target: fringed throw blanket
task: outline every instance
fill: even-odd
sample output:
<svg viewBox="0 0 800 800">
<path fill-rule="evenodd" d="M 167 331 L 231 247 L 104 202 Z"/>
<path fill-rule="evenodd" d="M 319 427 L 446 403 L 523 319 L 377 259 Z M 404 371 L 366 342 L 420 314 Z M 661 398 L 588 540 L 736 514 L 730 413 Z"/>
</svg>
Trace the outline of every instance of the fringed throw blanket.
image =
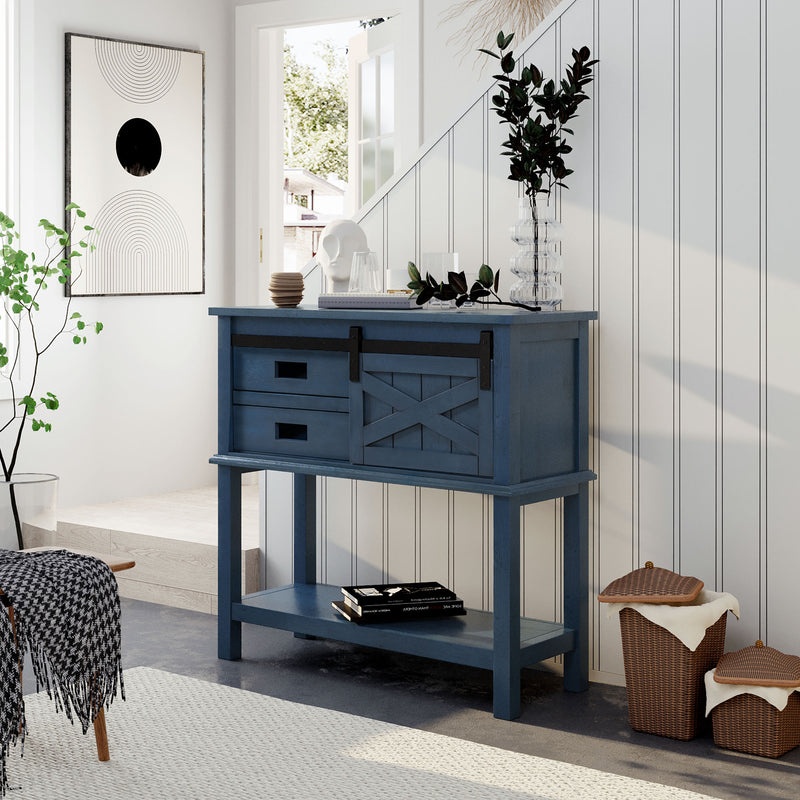
<svg viewBox="0 0 800 800">
<path fill-rule="evenodd" d="M 110 706 L 118 688 L 124 700 L 121 660 L 120 605 L 116 580 L 108 565 L 95 558 L 61 550 L 26 553 L 0 550 L 0 588 L 13 607 L 19 653 L 16 646 L 10 618 L 5 608 L 0 609 L 0 768 L 0 797 L 7 788 L 5 763 L 9 747 L 25 736 L 24 708 L 19 666 L 25 653 L 30 652 L 38 690 L 42 687 L 71 721 L 77 716 L 84 734 L 100 709 Z"/>
</svg>

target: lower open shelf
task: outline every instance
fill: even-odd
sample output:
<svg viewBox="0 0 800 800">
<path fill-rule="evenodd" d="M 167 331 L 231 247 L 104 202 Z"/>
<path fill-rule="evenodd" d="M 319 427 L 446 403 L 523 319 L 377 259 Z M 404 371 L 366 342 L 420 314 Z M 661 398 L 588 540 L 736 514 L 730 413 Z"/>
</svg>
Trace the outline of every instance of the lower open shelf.
<svg viewBox="0 0 800 800">
<path fill-rule="evenodd" d="M 470 609 L 466 615 L 422 620 L 361 624 L 349 622 L 331 607 L 331 602 L 342 598 L 340 587 L 326 584 L 293 584 L 245 596 L 240 603 L 233 603 L 232 615 L 235 620 L 316 636 L 488 669 L 492 669 L 494 646 L 494 617 L 491 613 Z M 535 663 L 574 649 L 574 631 L 559 624 L 527 618 L 520 618 L 520 667 Z"/>
</svg>

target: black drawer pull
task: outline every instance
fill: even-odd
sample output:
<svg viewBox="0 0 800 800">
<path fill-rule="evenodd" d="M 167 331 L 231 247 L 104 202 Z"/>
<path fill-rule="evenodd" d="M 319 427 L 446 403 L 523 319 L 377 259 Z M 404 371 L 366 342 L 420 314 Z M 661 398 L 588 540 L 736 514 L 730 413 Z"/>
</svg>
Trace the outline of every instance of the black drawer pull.
<svg viewBox="0 0 800 800">
<path fill-rule="evenodd" d="M 307 375 L 308 367 L 306 362 L 275 361 L 275 378 L 298 379 L 307 380 Z"/>
<path fill-rule="evenodd" d="M 308 437 L 307 426 L 302 424 L 276 422 L 275 425 L 275 436 L 276 440 L 292 440 L 307 441 Z"/>
</svg>

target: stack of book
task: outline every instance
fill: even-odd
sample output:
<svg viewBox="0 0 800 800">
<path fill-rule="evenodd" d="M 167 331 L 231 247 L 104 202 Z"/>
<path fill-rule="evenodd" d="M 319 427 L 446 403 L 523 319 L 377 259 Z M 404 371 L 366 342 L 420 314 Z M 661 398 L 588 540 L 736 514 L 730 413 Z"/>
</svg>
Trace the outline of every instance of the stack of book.
<svg viewBox="0 0 800 800">
<path fill-rule="evenodd" d="M 342 588 L 343 599 L 339 601 L 332 601 L 332 606 L 349 621 L 360 623 L 413 620 L 466 614 L 463 601 L 447 588 L 436 582 L 422 582 L 418 583 L 400 583 L 376 585 L 347 586 Z"/>
</svg>

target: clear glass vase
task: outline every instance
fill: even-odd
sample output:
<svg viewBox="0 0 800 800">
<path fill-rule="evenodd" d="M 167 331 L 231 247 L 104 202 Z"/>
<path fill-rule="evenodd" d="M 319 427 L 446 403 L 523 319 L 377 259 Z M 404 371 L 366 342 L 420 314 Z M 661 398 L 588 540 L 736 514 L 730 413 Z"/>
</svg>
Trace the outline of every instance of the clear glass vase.
<svg viewBox="0 0 800 800">
<path fill-rule="evenodd" d="M 44 473 L 15 473 L 10 481 L 0 480 L 0 548 L 10 550 L 20 550 L 20 536 L 24 547 L 42 546 L 52 543 L 55 538 L 58 476 Z"/>
<path fill-rule="evenodd" d="M 511 229 L 511 238 L 520 247 L 510 260 L 510 270 L 518 279 L 510 288 L 510 300 L 546 310 L 558 310 L 563 298 L 561 279 L 562 258 L 559 251 L 562 229 L 561 223 L 556 220 L 545 198 L 538 198 L 533 205 L 530 198 L 524 197 L 519 200 L 519 217 Z"/>
</svg>

